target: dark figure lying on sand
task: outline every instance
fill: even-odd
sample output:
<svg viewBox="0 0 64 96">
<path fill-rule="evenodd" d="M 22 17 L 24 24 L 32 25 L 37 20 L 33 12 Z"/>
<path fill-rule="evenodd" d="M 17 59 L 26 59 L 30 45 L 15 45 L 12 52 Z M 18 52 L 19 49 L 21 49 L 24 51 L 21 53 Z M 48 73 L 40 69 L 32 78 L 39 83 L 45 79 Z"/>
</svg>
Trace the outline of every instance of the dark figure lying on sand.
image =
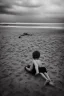
<svg viewBox="0 0 64 96">
<path fill-rule="evenodd" d="M 46 80 L 44 85 L 49 84 L 53 85 L 53 81 L 52 83 L 51 80 L 47 72 L 47 70 L 44 65 L 45 64 L 40 61 L 42 60 L 39 60 L 40 56 L 40 52 L 38 51 L 34 51 L 32 55 L 33 59 L 33 64 L 29 65 L 25 67 L 26 71 L 28 71 L 28 72 L 33 74 L 34 75 L 40 74 L 45 80 Z"/>
</svg>

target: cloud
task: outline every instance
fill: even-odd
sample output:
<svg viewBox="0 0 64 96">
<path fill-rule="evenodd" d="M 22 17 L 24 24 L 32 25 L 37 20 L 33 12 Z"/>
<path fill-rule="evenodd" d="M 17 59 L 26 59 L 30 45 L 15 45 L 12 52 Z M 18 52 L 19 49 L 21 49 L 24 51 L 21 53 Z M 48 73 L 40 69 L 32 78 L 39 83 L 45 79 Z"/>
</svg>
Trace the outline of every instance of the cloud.
<svg viewBox="0 0 64 96">
<path fill-rule="evenodd" d="M 50 16 L 48 15 L 53 16 L 51 15 L 55 16 L 53 15 L 58 16 L 64 16 L 64 1 L 62 0 L 53 0 L 55 1 L 51 0 L 42 0 L 42 6 L 36 9 L 37 11 L 35 12 L 38 12 L 38 16 L 43 17 L 41 16 L 45 17 L 45 15 L 48 16 L 46 15 Z"/>
<path fill-rule="evenodd" d="M 2 4 L 5 6 L 0 6 L 2 10 L 5 10 L 2 12 L 12 13 L 16 13 L 20 14 L 24 13 L 28 14 L 29 13 L 30 14 L 35 13 L 35 9 L 41 6 L 41 3 L 38 3 L 41 1 L 37 0 L 2 0 Z"/>
<path fill-rule="evenodd" d="M 49 14 L 54 13 L 52 14 L 59 13 L 64 13 L 64 0 L 2 0 L 2 2 L 4 5 L 5 6 L 1 8 L 4 10 L 6 11 L 4 12 L 13 13 L 18 14 L 16 13 L 21 14 L 28 14 L 29 16 L 29 14 L 37 16 L 43 16 L 44 14 L 44 17 L 46 13 L 47 14 L 51 13 Z"/>
</svg>

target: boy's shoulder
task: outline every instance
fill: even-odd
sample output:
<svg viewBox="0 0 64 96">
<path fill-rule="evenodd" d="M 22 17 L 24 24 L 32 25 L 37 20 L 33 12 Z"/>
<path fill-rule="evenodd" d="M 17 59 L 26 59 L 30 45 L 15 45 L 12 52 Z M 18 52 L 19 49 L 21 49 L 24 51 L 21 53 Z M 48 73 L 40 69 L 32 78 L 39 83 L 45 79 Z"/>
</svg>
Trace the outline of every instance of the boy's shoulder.
<svg viewBox="0 0 64 96">
<path fill-rule="evenodd" d="M 33 62 L 42 62 L 38 59 L 33 59 Z"/>
<path fill-rule="evenodd" d="M 42 63 L 41 60 L 33 60 L 33 63 L 41 64 Z"/>
</svg>

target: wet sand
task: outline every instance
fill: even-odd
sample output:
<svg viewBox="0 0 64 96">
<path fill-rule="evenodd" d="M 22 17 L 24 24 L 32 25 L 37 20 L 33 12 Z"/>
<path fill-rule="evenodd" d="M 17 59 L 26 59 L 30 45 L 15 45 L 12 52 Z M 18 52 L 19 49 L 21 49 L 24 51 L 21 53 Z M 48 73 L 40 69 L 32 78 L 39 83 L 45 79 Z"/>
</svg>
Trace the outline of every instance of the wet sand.
<svg viewBox="0 0 64 96">
<path fill-rule="evenodd" d="M 64 96 L 64 64 L 64 35 L 63 30 L 43 29 L 27 29 L 5 28 L 0 28 L 0 96 L 33 96 Z M 48 73 L 52 81 L 54 82 L 55 86 L 59 87 L 61 88 L 56 88 L 51 86 L 47 86 L 43 87 L 45 80 L 40 76 L 32 76 L 32 75 L 27 73 L 24 69 L 25 66 L 31 63 L 32 59 L 32 52 L 35 50 L 39 50 L 41 52 L 41 56 L 40 59 L 44 62 L 46 67 L 48 71 Z M 28 33 L 27 35 L 23 33 Z M 59 90 L 62 89 L 63 89 L 63 90 Z M 20 35 L 20 39 L 19 37 Z"/>
</svg>

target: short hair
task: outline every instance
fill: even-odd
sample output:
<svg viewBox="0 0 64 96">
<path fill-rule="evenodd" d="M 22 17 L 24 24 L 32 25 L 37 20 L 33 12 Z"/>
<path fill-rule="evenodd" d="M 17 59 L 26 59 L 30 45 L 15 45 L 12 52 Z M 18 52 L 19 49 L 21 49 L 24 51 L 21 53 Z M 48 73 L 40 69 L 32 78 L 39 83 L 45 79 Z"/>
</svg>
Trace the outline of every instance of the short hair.
<svg viewBox="0 0 64 96">
<path fill-rule="evenodd" d="M 32 53 L 33 59 L 39 59 L 40 57 L 40 52 L 39 51 L 35 51 Z"/>
</svg>

